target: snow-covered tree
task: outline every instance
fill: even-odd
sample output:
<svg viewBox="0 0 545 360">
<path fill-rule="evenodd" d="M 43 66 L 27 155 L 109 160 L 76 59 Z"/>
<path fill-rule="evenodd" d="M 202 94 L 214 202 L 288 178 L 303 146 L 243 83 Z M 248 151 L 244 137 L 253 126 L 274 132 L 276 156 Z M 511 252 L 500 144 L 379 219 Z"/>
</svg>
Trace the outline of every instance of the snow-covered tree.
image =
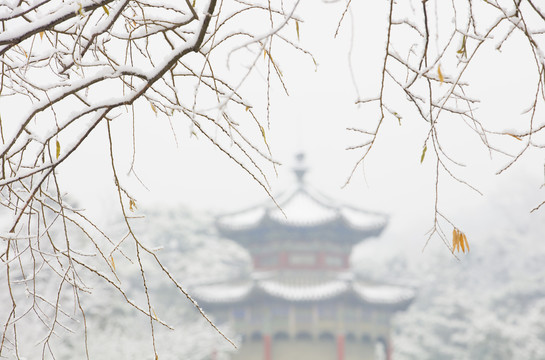
<svg viewBox="0 0 545 360">
<path fill-rule="evenodd" d="M 260 170 L 264 163 L 274 164 L 266 145 L 267 116 L 259 120 L 247 94 L 255 91 L 244 87 L 244 82 L 264 55 L 268 78 L 263 93 L 267 96 L 270 80 L 282 76 L 276 64 L 273 40 L 288 46 L 304 54 L 295 44 L 296 33 L 285 34 L 285 27 L 298 21 L 292 16 L 298 1 L 279 2 L 275 4 L 235 1 L 226 4 L 222 1 L 116 1 L 112 0 L 36 1 L 8 1 L 0 1 L 0 106 L 2 110 L 0 125 L 0 186 L 2 215 L 2 293 L 10 294 L 1 307 L 2 329 L 0 357 L 8 351 L 18 356 L 17 327 L 22 318 L 36 316 L 46 327 L 42 355 L 50 351 L 50 341 L 62 325 L 62 317 L 70 317 L 61 306 L 68 296 L 84 320 L 85 310 L 80 301 L 82 293 L 91 292 L 87 277 L 100 279 L 119 292 L 126 302 L 148 317 L 155 351 L 154 325 L 158 322 L 167 325 L 153 314 L 150 290 L 153 286 L 147 280 L 146 261 L 151 261 L 183 296 L 192 301 L 182 286 L 166 268 L 149 242 L 136 236 L 132 227 L 131 211 L 136 210 L 136 202 L 119 171 L 118 144 L 132 135 L 132 162 L 128 173 L 138 180 L 134 163 L 138 146 L 134 129 L 142 114 L 165 117 L 172 123 L 186 122 L 190 132 L 209 141 L 237 163 L 268 191 L 264 173 Z M 87 140 L 98 135 L 103 138 L 102 145 L 108 149 L 111 172 L 95 176 L 112 177 L 125 227 L 122 235 L 116 236 L 100 228 L 64 195 L 58 171 L 67 165 Z M 138 264 L 144 302 L 140 304 L 130 299 L 116 272 L 116 261 L 124 257 Z M 264 146 L 255 145 L 250 132 L 242 129 L 249 127 L 263 140 Z M 239 24 L 248 22 L 248 18 L 254 20 L 242 31 Z"/>
<path fill-rule="evenodd" d="M 78 282 L 82 288 L 77 295 L 72 291 L 62 291 L 63 287 L 53 269 L 43 265 L 31 281 L 12 281 L 11 292 L 0 292 L 0 302 L 3 311 L 10 302 L 10 295 L 17 299 L 17 309 L 28 311 L 18 318 L 16 324 L 6 330 L 3 357 L 29 359 L 54 356 L 58 359 L 91 358 L 111 359 L 116 358 L 134 358 L 153 354 L 153 345 L 150 336 L 149 319 L 141 312 L 148 300 L 146 295 L 148 291 L 152 307 L 151 311 L 155 321 L 165 325 L 154 328 L 155 347 L 161 359 L 175 359 L 184 358 L 198 360 L 209 359 L 214 356 L 218 359 L 234 350 L 233 346 L 206 322 L 185 297 L 180 297 L 177 285 L 163 275 L 166 270 L 191 290 L 192 285 L 221 281 L 226 278 L 245 277 L 249 275 L 249 257 L 238 245 L 218 237 L 206 215 L 197 215 L 182 208 L 144 211 L 145 217 L 135 223 L 134 230 L 160 256 L 162 267 L 157 265 L 152 257 L 142 258 L 142 266 L 146 272 L 147 290 L 142 285 L 140 264 L 122 255 L 132 252 L 131 244 L 120 244 L 119 255 L 113 263 L 116 282 L 114 287 L 100 276 L 92 276 L 80 271 Z M 89 265 L 101 265 L 92 259 L 92 249 L 84 244 L 85 239 L 73 237 L 71 241 L 79 251 L 86 251 Z M 220 330 L 234 341 L 238 340 L 228 327 Z M 111 232 L 115 234 L 122 230 L 120 221 L 113 224 Z M 6 273 L 1 273 L 0 280 L 4 282 Z M 47 302 L 50 298 L 55 299 L 55 303 Z M 98 271 L 108 271 L 103 267 Z"/>
<path fill-rule="evenodd" d="M 483 359 L 539 359 L 545 356 L 545 339 L 543 335 L 545 316 L 543 307 L 545 292 L 542 285 L 545 278 L 544 268 L 535 266 L 545 260 L 545 252 L 534 248 L 532 244 L 542 237 L 543 225 L 534 227 L 535 231 L 509 233 L 496 232 L 479 241 L 479 250 L 471 254 L 461 263 L 442 254 L 406 267 L 396 275 L 412 277 L 420 282 L 417 298 L 406 313 L 399 314 L 395 321 L 394 344 L 396 359 L 402 360 L 419 359 L 451 359 L 460 360 Z"/>
<path fill-rule="evenodd" d="M 439 236 L 449 247 L 452 228 L 456 226 L 440 196 L 443 183 L 453 182 L 473 190 L 477 193 L 482 193 L 468 176 L 467 168 L 478 155 L 474 150 L 480 148 L 496 160 L 496 170 L 499 175 L 524 157 L 543 152 L 545 123 L 541 120 L 545 103 L 544 79 L 545 67 L 545 45 L 543 34 L 545 27 L 545 8 L 542 3 L 535 1 L 506 0 L 447 2 L 426 0 L 400 1 L 390 0 L 378 13 L 386 18 L 381 32 L 373 35 L 385 40 L 381 54 L 376 53 L 377 48 L 371 45 L 364 55 L 353 59 L 351 65 L 358 85 L 358 74 L 364 73 L 358 64 L 370 57 L 369 63 L 378 65 L 368 75 L 357 95 L 356 103 L 366 108 L 365 121 L 357 121 L 351 130 L 362 140 L 348 148 L 359 153 L 357 163 L 352 172 L 365 163 L 377 143 L 388 136 L 386 124 L 392 122 L 417 129 L 419 139 L 423 139 L 421 154 L 415 154 L 421 162 L 430 163 L 430 172 L 435 179 L 434 221 L 428 237 Z M 358 15 L 370 10 L 366 3 L 359 6 L 349 1 L 347 16 L 351 15 L 355 43 L 360 44 L 370 35 L 358 21 Z M 492 118 L 484 115 L 491 108 L 502 109 Z M 516 77 L 525 79 L 524 86 L 512 86 Z M 507 100 L 498 98 L 498 89 L 502 89 Z M 502 69 L 489 65 L 499 62 L 506 65 Z M 536 201 L 534 210 L 540 208 L 545 202 Z M 538 168 L 545 165 L 536 159 Z"/>
</svg>

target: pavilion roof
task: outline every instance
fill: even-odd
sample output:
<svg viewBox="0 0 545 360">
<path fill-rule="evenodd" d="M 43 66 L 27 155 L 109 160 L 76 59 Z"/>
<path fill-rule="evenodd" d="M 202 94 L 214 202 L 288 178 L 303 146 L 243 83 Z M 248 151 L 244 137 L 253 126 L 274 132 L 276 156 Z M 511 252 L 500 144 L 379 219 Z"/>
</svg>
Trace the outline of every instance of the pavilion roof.
<svg viewBox="0 0 545 360">
<path fill-rule="evenodd" d="M 340 278 L 322 282 L 302 284 L 291 284 L 273 279 L 263 279 L 244 282 L 215 284 L 200 286 L 192 289 L 192 293 L 199 301 L 210 304 L 231 304 L 249 301 L 255 297 L 259 298 L 266 297 L 283 301 L 294 302 L 318 302 L 353 295 L 363 303 L 375 305 L 408 305 L 413 299 L 416 293 L 412 288 L 393 285 L 377 284 L 356 280 Z"/>
<path fill-rule="evenodd" d="M 218 217 L 216 224 L 220 232 L 236 241 L 239 236 L 244 237 L 244 233 L 252 233 L 266 226 L 288 229 L 301 230 L 330 226 L 341 227 L 351 234 L 350 238 L 360 241 L 371 235 L 379 235 L 387 223 L 387 215 L 362 209 L 340 203 L 322 194 L 301 181 L 293 187 L 276 196 L 275 199 L 279 206 L 270 201 L 236 212 Z"/>
</svg>

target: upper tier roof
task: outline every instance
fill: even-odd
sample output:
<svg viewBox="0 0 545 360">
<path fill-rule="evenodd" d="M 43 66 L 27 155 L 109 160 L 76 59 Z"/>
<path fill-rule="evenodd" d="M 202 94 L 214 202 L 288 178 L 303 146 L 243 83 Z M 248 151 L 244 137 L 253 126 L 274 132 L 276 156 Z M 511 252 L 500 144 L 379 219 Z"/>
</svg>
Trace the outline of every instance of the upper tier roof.
<svg viewBox="0 0 545 360">
<path fill-rule="evenodd" d="M 341 219 L 345 221 L 347 225 L 356 229 L 373 229 L 385 227 L 386 221 L 386 216 L 381 214 L 340 204 L 311 189 L 307 186 L 297 186 L 275 197 L 280 208 L 271 202 L 266 202 L 247 209 L 219 217 L 217 222 L 221 227 L 236 230 L 243 230 L 257 226 L 263 219 L 267 218 L 280 224 L 298 227 L 308 227 L 336 221 Z"/>
<path fill-rule="evenodd" d="M 274 196 L 279 208 L 271 200 L 237 212 L 217 217 L 217 227 L 222 234 L 236 241 L 245 242 L 259 229 L 269 231 L 274 228 L 279 231 L 284 230 L 300 232 L 318 229 L 323 232 L 324 227 L 333 227 L 338 233 L 343 233 L 343 237 L 353 243 L 358 242 L 369 236 L 378 236 L 387 224 L 387 215 L 362 209 L 340 203 L 326 196 L 315 190 L 304 181 L 305 170 L 300 164 L 295 170 L 298 180 L 296 184 L 286 191 Z"/>
</svg>

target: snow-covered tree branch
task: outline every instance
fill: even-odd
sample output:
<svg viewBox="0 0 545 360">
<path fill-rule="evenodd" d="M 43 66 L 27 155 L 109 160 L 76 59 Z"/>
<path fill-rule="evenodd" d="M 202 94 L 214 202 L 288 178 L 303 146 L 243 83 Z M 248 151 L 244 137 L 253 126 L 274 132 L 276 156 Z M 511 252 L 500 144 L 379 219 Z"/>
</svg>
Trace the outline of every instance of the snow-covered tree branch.
<svg viewBox="0 0 545 360">
<path fill-rule="evenodd" d="M 42 357 L 54 352 L 49 342 L 77 311 L 85 323 L 85 310 L 80 301 L 80 294 L 93 291 L 86 281 L 90 276 L 117 290 L 123 300 L 148 317 L 155 356 L 155 324 L 169 325 L 155 315 L 147 276 L 146 257 L 162 271 L 163 275 L 206 316 L 161 261 L 155 250 L 133 233 L 131 212 L 136 209 L 136 200 L 120 177 L 116 148 L 120 134 L 113 127 L 119 123 L 132 137 L 129 175 L 139 179 L 134 165 L 138 147 L 134 123 L 143 120 L 135 114 L 147 113 L 174 123 L 185 123 L 189 131 L 208 140 L 234 161 L 268 192 L 268 185 L 263 166 L 274 165 L 266 140 L 268 109 L 261 114 L 253 109 L 253 89 L 245 89 L 245 81 L 260 61 L 264 63 L 268 73 L 262 92 L 268 99 L 270 85 L 276 75 L 282 81 L 274 53 L 273 39 L 278 39 L 304 55 L 291 39 L 295 34 L 284 34 L 284 27 L 296 21 L 293 16 L 297 2 L 267 3 L 217 0 L 173 1 L 82 0 L 66 1 L 7 1 L 0 1 L 0 113 L 0 201 L 3 220 L 11 213 L 11 218 L 1 231 L 2 291 L 9 293 L 11 304 L 2 307 L 1 324 L 0 358 L 9 353 L 19 357 L 17 327 L 25 317 L 36 317 L 43 324 Z M 115 237 L 97 225 L 63 195 L 59 172 L 89 138 L 98 133 L 109 152 L 112 173 L 95 175 L 110 177 L 119 198 L 119 208 L 125 223 L 125 234 Z M 144 300 L 139 302 L 129 297 L 117 274 L 115 263 L 117 256 L 136 263 L 139 268 Z M 249 17 L 263 20 L 241 30 L 239 25 Z M 240 53 L 245 53 L 238 65 L 231 59 Z M 230 71 L 236 64 L 246 70 Z M 252 128 L 255 134 L 240 127 Z M 71 303 L 74 311 L 65 310 Z"/>
<path fill-rule="evenodd" d="M 447 213 L 439 200 L 440 184 L 449 179 L 480 193 L 462 174 L 463 167 L 472 165 L 459 160 L 463 148 L 473 137 L 479 141 L 490 155 L 505 159 L 503 164 L 497 171 L 498 175 L 509 168 L 531 150 L 542 151 L 545 146 L 543 139 L 545 124 L 540 118 L 545 101 L 544 83 L 545 61 L 543 34 L 545 27 L 545 8 L 535 1 L 481 1 L 445 2 L 422 0 L 402 2 L 391 0 L 388 4 L 384 33 L 385 41 L 380 81 L 367 98 L 358 98 L 355 103 L 377 113 L 374 119 L 366 119 L 365 124 L 348 129 L 364 139 L 348 149 L 361 152 L 349 180 L 359 166 L 364 164 L 376 142 L 387 135 L 381 131 L 386 120 L 406 124 L 419 118 L 427 124 L 427 134 L 423 142 L 420 160 L 434 162 L 435 184 L 434 222 L 429 237 L 437 235 L 454 251 L 440 225 L 457 228 L 448 218 Z M 482 99 L 473 95 L 473 85 L 479 74 L 468 74 L 474 68 L 491 61 L 510 43 L 524 44 L 524 53 L 519 54 L 515 66 L 533 68 L 535 82 L 531 93 L 522 104 L 515 104 L 523 114 L 520 119 L 485 119 L 479 112 Z M 463 129 L 455 148 L 448 142 L 454 137 L 452 129 Z M 501 85 L 503 73 L 496 76 Z M 536 204 L 535 211 L 542 206 L 543 202 Z M 505 69 L 506 74 L 516 69 Z"/>
</svg>

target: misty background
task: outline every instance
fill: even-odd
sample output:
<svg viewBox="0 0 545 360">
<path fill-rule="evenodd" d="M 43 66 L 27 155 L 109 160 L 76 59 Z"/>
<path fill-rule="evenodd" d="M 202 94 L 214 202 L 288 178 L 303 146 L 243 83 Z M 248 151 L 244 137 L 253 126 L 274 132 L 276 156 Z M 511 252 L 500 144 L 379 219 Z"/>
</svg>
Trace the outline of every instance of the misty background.
<svg viewBox="0 0 545 360">
<path fill-rule="evenodd" d="M 431 153 L 420 163 L 427 125 L 415 116 L 405 116 L 400 120 L 387 118 L 377 142 L 363 168 L 359 167 L 348 185 L 344 185 L 361 153 L 345 149 L 358 143 L 358 136 L 346 130 L 378 115 L 375 109 L 354 105 L 357 98 L 375 95 L 385 40 L 380 29 L 384 23 L 387 10 L 365 11 L 363 4 L 354 3 L 335 40 L 333 36 L 345 6 L 341 3 L 301 2 L 300 45 L 315 55 L 317 67 L 309 57 L 276 55 L 290 60 L 279 63 L 288 87 L 289 97 L 278 87 L 272 87 L 271 121 L 267 139 L 275 159 L 281 163 L 277 176 L 272 166 L 265 169 L 274 195 L 295 182 L 292 172 L 297 152 L 306 154 L 307 182 L 334 199 L 362 208 L 390 215 L 388 227 L 378 239 L 367 240 L 356 247 L 350 261 L 355 272 L 365 277 L 417 287 L 418 296 L 407 311 L 396 316 L 393 335 L 394 359 L 545 359 L 545 281 L 544 210 L 529 212 L 545 199 L 543 157 L 532 149 L 504 174 L 494 175 L 508 159 L 489 154 L 476 138 L 455 125 L 443 129 L 444 144 L 465 166 L 458 173 L 482 192 L 483 196 L 443 175 L 439 183 L 439 202 L 444 214 L 466 234 L 472 251 L 455 257 L 437 236 L 427 242 L 426 234 L 433 224 L 435 193 L 434 164 Z M 219 238 L 213 227 L 214 216 L 252 206 L 269 198 L 262 188 L 239 167 L 205 140 L 192 136 L 186 123 L 174 123 L 175 140 L 169 122 L 144 108 L 136 125 L 137 150 L 135 168 L 145 187 L 127 174 L 124 179 L 137 201 L 137 235 L 150 245 L 164 247 L 158 254 L 188 289 L 199 283 L 247 275 L 251 264 L 246 252 L 228 240 Z M 478 117 L 491 127 L 503 131 L 529 104 L 536 74 L 519 57 L 524 44 L 510 40 L 499 53 L 491 45 L 465 75 L 472 83 L 472 95 L 481 99 Z M 97 133 L 82 145 L 78 155 L 66 161 L 59 171 L 61 187 L 69 200 L 106 228 L 115 229 L 120 221 L 118 200 L 111 176 L 96 176 L 111 173 L 107 146 Z M 90 349 L 98 358 L 130 358 L 151 349 L 148 320 L 126 307 L 122 299 L 97 283 L 96 293 L 87 297 Z M 157 313 L 161 318 L 174 319 L 174 332 L 159 327 L 158 348 L 162 358 L 202 359 L 217 348 L 220 357 L 233 350 L 194 310 L 191 304 L 165 282 L 156 279 L 153 284 L 156 291 Z M 58 340 L 62 359 L 82 355 L 81 324 L 73 326 L 76 334 Z M 119 167 L 129 169 L 131 150 L 129 134 L 125 142 L 118 143 Z M 118 259 L 117 268 L 128 283 L 135 275 L 137 267 Z M 246 86 L 263 87 L 263 74 L 251 78 Z M 412 110 L 401 103 L 399 112 L 410 114 Z M 130 294 L 142 296 L 136 283 Z M 265 104 L 263 98 L 255 98 L 256 106 Z"/>
</svg>

